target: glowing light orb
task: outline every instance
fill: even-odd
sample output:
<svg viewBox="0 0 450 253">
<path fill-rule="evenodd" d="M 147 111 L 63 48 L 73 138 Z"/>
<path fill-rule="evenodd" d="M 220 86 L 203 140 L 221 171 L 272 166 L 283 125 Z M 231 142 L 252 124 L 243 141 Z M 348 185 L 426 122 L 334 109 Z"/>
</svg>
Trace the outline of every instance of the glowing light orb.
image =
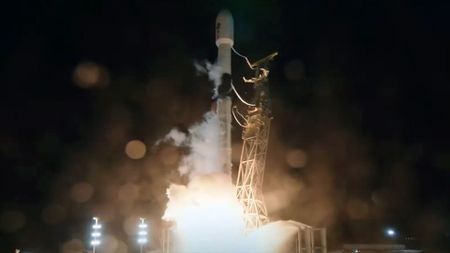
<svg viewBox="0 0 450 253">
<path fill-rule="evenodd" d="M 126 144 L 125 151 L 126 155 L 130 158 L 135 160 L 140 159 L 144 157 L 146 153 L 146 146 L 142 141 L 138 140 L 131 140 Z"/>
<path fill-rule="evenodd" d="M 104 67 L 92 62 L 83 62 L 78 64 L 75 69 L 73 75 L 73 80 L 78 87 L 86 89 L 91 88 L 102 87 L 108 85 L 109 80 L 109 76 L 108 72 Z"/>
<path fill-rule="evenodd" d="M 397 234 L 395 230 L 391 228 L 387 228 L 389 229 L 386 229 L 385 233 L 387 236 L 392 238 L 396 236 L 396 234 Z"/>
</svg>

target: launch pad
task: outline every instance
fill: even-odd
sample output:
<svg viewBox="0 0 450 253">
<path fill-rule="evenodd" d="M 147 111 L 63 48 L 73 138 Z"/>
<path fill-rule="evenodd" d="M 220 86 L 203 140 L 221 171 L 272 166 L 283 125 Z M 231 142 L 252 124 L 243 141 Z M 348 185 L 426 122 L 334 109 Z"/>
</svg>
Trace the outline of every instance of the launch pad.
<svg viewBox="0 0 450 253">
<path fill-rule="evenodd" d="M 326 228 L 317 228 L 295 221 L 270 221 L 264 200 L 262 188 L 270 130 L 270 125 L 272 117 L 270 96 L 268 87 L 269 81 L 269 63 L 278 53 L 274 53 L 252 64 L 245 56 L 236 52 L 234 48 L 233 19 L 231 13 L 227 11 L 221 11 L 216 20 L 216 44 L 218 48 L 218 55 L 216 63 L 222 74 L 222 81 L 221 86 L 229 87 L 228 92 L 220 93 L 218 87 L 214 96 L 213 112 L 218 118 L 220 131 L 218 133 L 221 145 L 221 157 L 225 158 L 221 164 L 216 165 L 225 173 L 231 174 L 231 136 L 232 114 L 236 121 L 242 128 L 242 150 L 236 184 L 235 198 L 240 203 L 243 225 L 241 233 L 242 241 L 236 244 L 236 248 L 226 250 L 222 249 L 209 249 L 218 252 L 279 253 L 327 253 Z M 244 82 L 254 87 L 253 101 L 249 102 L 244 101 L 233 86 L 231 75 L 231 51 L 246 59 L 249 68 L 254 71 L 254 76 L 248 79 L 244 78 Z M 174 227 L 169 227 L 162 232 L 162 253 L 195 253 L 188 250 L 182 251 L 177 245 L 182 240 L 187 240 L 173 234 Z M 232 89 L 240 101 L 247 106 L 247 111 L 244 115 L 238 112 L 236 107 L 232 107 L 232 99 L 229 93 Z M 212 228 L 214 233 L 223 229 L 219 226 Z M 206 242 L 208 238 L 201 238 L 194 243 Z M 209 237 L 209 233 L 201 234 Z M 196 231 L 191 231 L 187 233 L 196 233 Z M 226 221 L 222 221 L 226 227 Z"/>
</svg>

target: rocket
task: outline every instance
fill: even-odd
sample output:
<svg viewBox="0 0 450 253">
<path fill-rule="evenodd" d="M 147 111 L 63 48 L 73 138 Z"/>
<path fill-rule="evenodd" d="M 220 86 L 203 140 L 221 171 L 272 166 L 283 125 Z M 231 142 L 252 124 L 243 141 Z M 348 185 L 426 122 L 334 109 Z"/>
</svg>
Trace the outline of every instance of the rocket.
<svg viewBox="0 0 450 253">
<path fill-rule="evenodd" d="M 231 49 L 234 43 L 234 37 L 233 18 L 230 12 L 226 10 L 221 10 L 216 18 L 215 31 L 215 41 L 218 48 L 218 52 L 216 64 L 219 66 L 222 72 L 222 81 L 218 89 L 218 97 L 215 104 L 214 112 L 218 115 L 220 128 L 220 138 L 222 142 L 222 149 L 221 149 L 223 160 L 222 168 L 224 172 L 231 174 L 232 167 L 231 158 L 231 108 L 232 100 L 227 94 L 231 87 Z"/>
<path fill-rule="evenodd" d="M 223 73 L 231 75 L 231 48 L 234 43 L 234 25 L 233 18 L 231 14 L 228 10 L 222 10 L 218 15 L 216 19 L 216 30 L 215 34 L 216 38 L 216 45 L 218 48 L 218 52 L 217 63 L 222 69 Z"/>
</svg>

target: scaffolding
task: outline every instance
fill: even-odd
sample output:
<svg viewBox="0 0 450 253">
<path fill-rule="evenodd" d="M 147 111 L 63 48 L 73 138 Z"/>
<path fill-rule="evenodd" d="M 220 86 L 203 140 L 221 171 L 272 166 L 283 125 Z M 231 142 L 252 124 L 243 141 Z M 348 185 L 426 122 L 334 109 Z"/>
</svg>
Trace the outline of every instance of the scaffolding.
<svg viewBox="0 0 450 253">
<path fill-rule="evenodd" d="M 242 150 L 236 189 L 238 198 L 244 208 L 244 219 L 247 230 L 253 230 L 269 222 L 269 220 L 264 202 L 261 186 L 263 182 L 265 162 L 266 153 L 267 153 L 268 140 L 270 129 L 270 118 L 258 111 L 254 114 L 249 115 L 243 133 L 243 146 Z"/>
<path fill-rule="evenodd" d="M 269 222 L 267 211 L 263 197 L 262 188 L 268 144 L 271 118 L 270 101 L 268 86 L 268 76 L 269 72 L 266 65 L 278 53 L 275 53 L 250 66 L 255 72 L 255 77 L 248 79 L 243 78 L 245 82 L 253 85 L 255 92 L 253 105 L 248 107 L 247 115 L 244 119 L 242 137 L 243 143 L 241 156 L 236 185 L 237 197 L 244 209 L 244 220 L 247 231 L 252 231 Z"/>
<path fill-rule="evenodd" d="M 288 252 L 303 253 L 327 253 L 327 247 L 326 228 L 320 228 L 314 227 L 295 221 L 289 220 L 291 221 L 286 221 L 297 228 L 296 238 L 294 238 L 294 247 Z"/>
</svg>

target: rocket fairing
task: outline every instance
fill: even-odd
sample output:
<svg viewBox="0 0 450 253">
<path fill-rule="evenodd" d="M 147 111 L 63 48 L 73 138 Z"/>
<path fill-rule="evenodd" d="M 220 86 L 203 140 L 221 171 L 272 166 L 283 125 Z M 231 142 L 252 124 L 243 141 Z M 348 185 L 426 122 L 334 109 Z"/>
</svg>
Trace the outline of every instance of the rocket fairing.
<svg viewBox="0 0 450 253">
<path fill-rule="evenodd" d="M 233 18 L 230 12 L 226 10 L 221 10 L 216 19 L 215 33 L 216 45 L 218 48 L 217 64 L 220 68 L 222 72 L 222 81 L 218 89 L 219 92 L 215 107 L 215 111 L 219 118 L 220 130 L 221 138 L 223 145 L 222 151 L 224 159 L 223 161 L 222 168 L 225 172 L 231 173 L 232 166 L 231 159 L 231 108 L 232 100 L 227 94 L 231 87 L 231 49 L 234 43 L 234 37 Z"/>
<path fill-rule="evenodd" d="M 218 15 L 216 19 L 216 45 L 218 46 L 222 44 L 227 44 L 231 46 L 233 46 L 234 42 L 234 21 L 231 13 L 227 10 L 221 10 Z"/>
</svg>

